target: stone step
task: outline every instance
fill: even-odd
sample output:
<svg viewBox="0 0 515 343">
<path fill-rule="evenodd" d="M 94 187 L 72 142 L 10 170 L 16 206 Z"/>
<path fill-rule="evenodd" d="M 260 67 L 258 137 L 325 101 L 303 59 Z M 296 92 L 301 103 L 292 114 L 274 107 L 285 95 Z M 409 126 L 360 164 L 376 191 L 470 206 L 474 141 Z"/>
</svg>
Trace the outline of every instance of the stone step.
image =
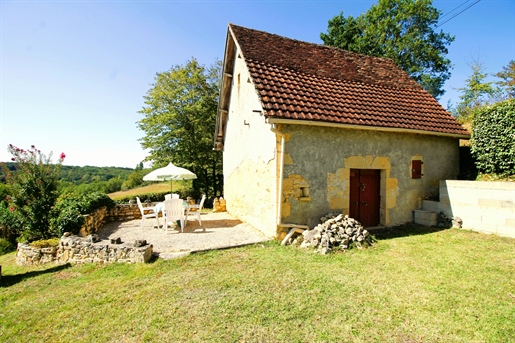
<svg viewBox="0 0 515 343">
<path fill-rule="evenodd" d="M 423 225 L 428 226 L 437 226 L 438 223 L 437 218 L 438 214 L 436 212 L 425 210 L 414 210 L 414 223 Z"/>
</svg>

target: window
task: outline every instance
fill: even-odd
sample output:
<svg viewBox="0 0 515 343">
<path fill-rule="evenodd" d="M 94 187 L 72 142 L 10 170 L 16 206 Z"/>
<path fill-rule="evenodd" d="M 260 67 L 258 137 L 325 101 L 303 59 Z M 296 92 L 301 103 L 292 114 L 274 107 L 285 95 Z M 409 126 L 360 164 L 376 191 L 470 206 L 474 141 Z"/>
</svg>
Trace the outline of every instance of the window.
<svg viewBox="0 0 515 343">
<path fill-rule="evenodd" d="M 419 179 L 423 176 L 422 171 L 422 166 L 423 162 L 420 160 L 412 160 L 411 163 L 411 178 L 414 179 Z"/>
</svg>

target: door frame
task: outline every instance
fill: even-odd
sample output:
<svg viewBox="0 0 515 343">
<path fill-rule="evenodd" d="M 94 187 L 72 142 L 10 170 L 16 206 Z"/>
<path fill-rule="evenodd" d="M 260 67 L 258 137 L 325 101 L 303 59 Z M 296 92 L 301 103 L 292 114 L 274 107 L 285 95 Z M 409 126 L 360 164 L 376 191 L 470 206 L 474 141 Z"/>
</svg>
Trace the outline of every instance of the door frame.
<svg viewBox="0 0 515 343">
<path fill-rule="evenodd" d="M 365 227 L 374 227 L 380 225 L 381 221 L 381 205 L 382 173 L 380 169 L 362 168 L 351 168 L 349 172 L 349 216 L 359 221 Z M 370 204 L 373 208 L 368 207 Z"/>
</svg>

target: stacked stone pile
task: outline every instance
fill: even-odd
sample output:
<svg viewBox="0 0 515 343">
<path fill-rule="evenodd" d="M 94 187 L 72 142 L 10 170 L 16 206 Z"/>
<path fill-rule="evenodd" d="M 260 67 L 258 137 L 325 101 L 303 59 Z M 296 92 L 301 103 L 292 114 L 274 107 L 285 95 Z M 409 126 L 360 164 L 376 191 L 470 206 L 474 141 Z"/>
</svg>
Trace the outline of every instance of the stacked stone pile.
<svg viewBox="0 0 515 343">
<path fill-rule="evenodd" d="M 372 245 L 374 240 L 367 230 L 356 220 L 346 215 L 330 213 L 320 218 L 321 223 L 311 230 L 307 230 L 302 233 L 302 240 L 301 247 L 316 248 L 317 253 L 326 254 L 336 248 L 344 251 L 353 247 L 361 248 Z"/>
</svg>

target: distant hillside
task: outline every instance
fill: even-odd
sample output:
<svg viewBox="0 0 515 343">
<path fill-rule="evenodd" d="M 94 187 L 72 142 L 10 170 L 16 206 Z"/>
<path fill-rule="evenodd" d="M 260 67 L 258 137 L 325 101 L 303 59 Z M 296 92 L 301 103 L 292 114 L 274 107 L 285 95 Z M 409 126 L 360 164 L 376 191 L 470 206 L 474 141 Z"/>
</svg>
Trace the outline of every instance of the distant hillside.
<svg viewBox="0 0 515 343">
<path fill-rule="evenodd" d="M 61 168 L 59 178 L 62 180 L 70 182 L 74 184 L 86 184 L 98 181 L 107 181 L 113 178 L 118 178 L 125 180 L 135 170 L 130 168 L 114 167 L 107 167 L 85 166 L 84 167 L 63 165 Z M 6 162 L 5 164 L 8 169 L 14 170 L 16 163 L 10 162 Z M 0 169 L 0 183 L 4 180 L 3 170 Z"/>
</svg>

